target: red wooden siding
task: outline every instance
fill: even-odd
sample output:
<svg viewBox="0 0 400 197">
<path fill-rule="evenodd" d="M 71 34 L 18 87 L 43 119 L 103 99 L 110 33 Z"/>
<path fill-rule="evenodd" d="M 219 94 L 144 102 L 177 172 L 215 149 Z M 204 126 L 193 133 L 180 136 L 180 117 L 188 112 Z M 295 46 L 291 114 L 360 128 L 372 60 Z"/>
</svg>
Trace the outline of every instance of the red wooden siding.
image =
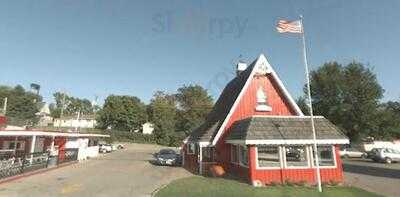
<svg viewBox="0 0 400 197">
<path fill-rule="evenodd" d="M 6 126 L 7 122 L 7 118 L 4 116 L 0 115 L 0 127 Z"/>
<path fill-rule="evenodd" d="M 237 107 L 230 118 L 222 136 L 217 144 L 217 153 L 219 160 L 225 167 L 229 167 L 230 155 L 230 145 L 225 143 L 225 138 L 228 133 L 230 128 L 235 121 L 250 117 L 254 115 L 296 115 L 294 110 L 284 98 L 285 98 L 283 94 L 272 77 L 270 75 L 266 76 L 255 76 L 252 80 L 244 94 L 241 98 Z M 268 112 L 258 112 L 255 110 L 257 103 L 257 91 L 260 86 L 263 87 L 267 97 L 268 104 L 272 107 L 272 111 Z"/>
</svg>

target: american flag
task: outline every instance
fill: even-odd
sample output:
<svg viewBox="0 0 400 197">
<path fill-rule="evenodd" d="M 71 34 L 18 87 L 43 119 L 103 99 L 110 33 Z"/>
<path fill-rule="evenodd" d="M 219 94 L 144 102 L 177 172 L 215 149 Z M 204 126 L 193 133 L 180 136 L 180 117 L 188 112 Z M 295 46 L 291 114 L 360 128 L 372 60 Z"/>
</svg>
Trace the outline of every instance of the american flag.
<svg viewBox="0 0 400 197">
<path fill-rule="evenodd" d="M 279 20 L 277 25 L 276 28 L 279 33 L 303 33 L 303 30 L 302 25 L 300 20 L 293 21 Z"/>
</svg>

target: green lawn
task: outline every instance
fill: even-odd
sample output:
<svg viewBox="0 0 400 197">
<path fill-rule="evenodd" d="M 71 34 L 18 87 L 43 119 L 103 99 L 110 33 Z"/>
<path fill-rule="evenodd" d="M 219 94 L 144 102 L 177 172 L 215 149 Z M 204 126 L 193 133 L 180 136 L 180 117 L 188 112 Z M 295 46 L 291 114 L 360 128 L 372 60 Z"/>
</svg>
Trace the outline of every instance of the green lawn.
<svg viewBox="0 0 400 197">
<path fill-rule="evenodd" d="M 291 196 L 302 197 L 300 196 L 309 197 L 315 196 L 338 197 L 374 197 L 379 195 L 372 193 L 357 188 L 336 186 L 338 187 L 323 187 L 324 192 L 320 194 L 313 188 L 294 186 L 274 186 L 258 188 L 253 187 L 247 184 L 238 182 L 238 181 L 219 178 L 209 178 L 194 176 L 196 177 L 191 177 L 177 180 L 171 183 L 156 193 L 155 197 L 221 197 L 225 196 L 230 197 L 243 197 L 250 196 L 248 197 L 269 196 Z"/>
</svg>

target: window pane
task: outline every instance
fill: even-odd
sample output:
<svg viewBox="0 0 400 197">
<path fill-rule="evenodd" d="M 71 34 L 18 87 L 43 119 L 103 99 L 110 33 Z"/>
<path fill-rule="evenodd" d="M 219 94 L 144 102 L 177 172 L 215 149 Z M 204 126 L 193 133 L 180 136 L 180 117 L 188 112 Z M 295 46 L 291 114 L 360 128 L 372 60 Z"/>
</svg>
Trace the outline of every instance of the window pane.
<svg viewBox="0 0 400 197">
<path fill-rule="evenodd" d="M 247 166 L 248 164 L 248 160 L 247 147 L 245 146 L 240 146 L 240 163 L 243 165 Z"/>
<path fill-rule="evenodd" d="M 271 146 L 259 145 L 257 146 L 258 160 L 258 166 L 261 167 L 280 167 L 280 160 L 279 151 L 279 147 L 275 146 Z"/>
<path fill-rule="evenodd" d="M 10 142 L 9 145 L 8 149 L 15 149 L 15 142 Z"/>
<path fill-rule="evenodd" d="M 317 147 L 318 149 L 319 165 L 322 166 L 334 166 L 333 153 L 332 146 L 319 146 Z M 315 157 L 314 159 L 314 165 L 315 163 Z"/>
<path fill-rule="evenodd" d="M 188 153 L 193 154 L 195 153 L 195 144 L 193 143 L 189 143 L 188 152 Z"/>
<path fill-rule="evenodd" d="M 287 166 L 308 166 L 307 150 L 305 146 L 286 146 L 285 149 L 286 156 L 286 160 Z"/>
<path fill-rule="evenodd" d="M 232 145 L 231 148 L 231 162 L 236 163 L 238 162 L 237 153 L 237 147 L 236 145 Z"/>
</svg>

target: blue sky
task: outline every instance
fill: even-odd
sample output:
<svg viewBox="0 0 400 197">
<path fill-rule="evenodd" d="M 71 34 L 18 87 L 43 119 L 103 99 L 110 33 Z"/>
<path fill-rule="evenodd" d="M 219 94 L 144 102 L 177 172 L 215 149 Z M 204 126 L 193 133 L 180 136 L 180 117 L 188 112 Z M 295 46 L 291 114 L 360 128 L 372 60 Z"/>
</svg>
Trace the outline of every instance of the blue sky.
<svg viewBox="0 0 400 197">
<path fill-rule="evenodd" d="M 304 15 L 310 64 L 313 69 L 325 62 L 335 60 L 345 64 L 353 60 L 363 62 L 373 69 L 385 91 L 384 101 L 400 99 L 399 77 L 400 27 L 398 23 L 400 16 L 400 1 L 364 1 L 360 0 L 348 1 L 310 1 L 284 0 L 272 2 L 262 1 L 203 1 L 199 0 L 139 1 L 93 1 L 0 1 L 0 85 L 13 85 L 20 84 L 27 88 L 31 82 L 39 83 L 42 87 L 41 93 L 47 101 L 52 101 L 52 92 L 63 90 L 72 95 L 93 100 L 96 94 L 101 101 L 109 94 L 135 95 L 147 103 L 156 90 L 172 92 L 184 84 L 199 84 L 207 88 L 214 98 L 218 96 L 223 87 L 234 75 L 234 64 L 240 56 L 245 60 L 251 61 L 263 52 L 294 97 L 301 95 L 305 80 L 301 54 L 301 41 L 299 37 L 278 34 L 274 27 L 278 19 L 296 19 L 300 13 Z"/>
</svg>

